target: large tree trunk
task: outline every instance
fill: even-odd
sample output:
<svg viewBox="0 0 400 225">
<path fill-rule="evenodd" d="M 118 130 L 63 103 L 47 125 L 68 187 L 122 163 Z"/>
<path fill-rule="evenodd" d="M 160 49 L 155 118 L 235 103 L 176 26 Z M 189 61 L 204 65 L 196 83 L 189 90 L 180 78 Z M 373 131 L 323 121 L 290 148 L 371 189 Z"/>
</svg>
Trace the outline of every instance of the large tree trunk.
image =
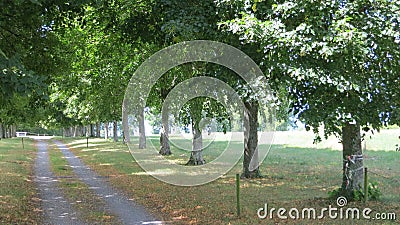
<svg viewBox="0 0 400 225">
<path fill-rule="evenodd" d="M 8 137 L 8 128 L 7 124 L 3 124 L 3 136 L 6 140 Z"/>
<path fill-rule="evenodd" d="M 4 127 L 2 123 L 0 123 L 0 140 L 4 138 L 5 138 L 4 133 Z"/>
<path fill-rule="evenodd" d="M 16 133 L 17 127 L 14 123 L 12 126 L 11 124 L 11 137 L 16 137 Z"/>
<path fill-rule="evenodd" d="M 77 126 L 74 126 L 74 128 L 73 137 L 77 137 L 77 130 L 78 130 Z"/>
<path fill-rule="evenodd" d="M 117 131 L 118 133 L 117 125 L 117 121 L 113 121 L 113 138 L 114 142 L 118 142 L 118 135 Z"/>
<path fill-rule="evenodd" d="M 104 138 L 107 139 L 108 139 L 109 135 L 109 126 L 108 128 L 109 124 L 110 123 L 106 122 L 104 124 L 105 131 L 105 135 Z"/>
<path fill-rule="evenodd" d="M 99 138 L 100 136 L 100 124 L 98 121 L 96 124 L 96 137 Z"/>
<path fill-rule="evenodd" d="M 90 135 L 88 136 L 93 137 L 94 137 L 94 125 L 92 124 L 91 123 L 89 129 L 90 127 Z"/>
<path fill-rule="evenodd" d="M 122 120 L 123 132 L 123 139 L 124 143 L 130 143 L 130 139 L 129 126 L 128 115 L 126 111 L 125 113 L 124 111 Z M 124 105 L 124 109 L 125 111 L 125 107 Z"/>
<path fill-rule="evenodd" d="M 341 191 L 342 191 L 341 195 L 348 198 L 350 200 L 354 198 L 354 191 L 358 190 L 363 189 L 364 183 L 363 162 L 363 158 L 361 144 L 360 126 L 357 124 L 351 124 L 347 123 L 346 125 L 342 127 L 342 134 L 343 156 L 343 179 Z"/>
<path fill-rule="evenodd" d="M 163 112 L 165 113 L 161 113 L 162 115 L 162 126 L 160 134 L 160 149 L 159 154 L 164 155 L 168 155 L 172 154 L 171 149 L 170 151 L 169 136 L 169 112 L 167 111 Z M 170 90 L 165 88 L 162 88 L 161 91 L 161 96 L 163 100 L 164 101 L 168 95 L 168 94 Z M 164 79 L 166 78 L 161 78 Z"/>
<path fill-rule="evenodd" d="M 91 133 L 90 135 L 90 125 L 86 125 L 88 126 L 84 126 L 84 132 L 85 136 L 84 134 L 85 137 L 90 137 Z"/>
<path fill-rule="evenodd" d="M 203 160 L 202 150 L 203 152 L 202 139 L 202 133 L 201 129 L 192 122 L 192 129 L 193 135 L 192 146 L 192 150 L 190 158 L 188 162 L 187 161 L 187 165 L 201 165 L 206 163 L 204 159 Z"/>
<path fill-rule="evenodd" d="M 243 171 L 240 178 L 256 178 L 261 177 L 258 164 L 259 163 L 258 156 L 258 134 L 257 130 L 258 126 L 258 103 L 254 102 L 245 102 L 245 108 L 243 126 L 244 124 L 244 154 L 243 167 Z"/>
<path fill-rule="evenodd" d="M 7 138 L 7 125 L 3 124 L 3 138 Z"/>
<path fill-rule="evenodd" d="M 5 129 L 6 131 L 5 134 L 6 132 L 5 137 L 6 138 L 11 138 L 11 132 L 10 125 L 6 125 L 6 129 Z"/>
<path fill-rule="evenodd" d="M 72 126 L 68 128 L 67 133 L 67 137 L 72 137 L 74 134 L 74 126 L 73 128 Z"/>
<path fill-rule="evenodd" d="M 82 125 L 78 125 L 80 126 L 75 126 L 74 138 L 75 137 L 80 137 L 84 136 L 85 132 L 84 131 L 84 126 Z"/>
<path fill-rule="evenodd" d="M 162 113 L 162 128 L 160 134 L 160 149 L 159 154 L 164 155 L 168 155 L 172 154 L 170 149 L 169 138 L 169 128 L 168 113 Z"/>
<path fill-rule="evenodd" d="M 145 129 L 145 125 L 144 110 L 142 110 L 139 115 L 139 145 L 139 149 L 145 149 L 146 147 L 146 142 Z"/>
</svg>

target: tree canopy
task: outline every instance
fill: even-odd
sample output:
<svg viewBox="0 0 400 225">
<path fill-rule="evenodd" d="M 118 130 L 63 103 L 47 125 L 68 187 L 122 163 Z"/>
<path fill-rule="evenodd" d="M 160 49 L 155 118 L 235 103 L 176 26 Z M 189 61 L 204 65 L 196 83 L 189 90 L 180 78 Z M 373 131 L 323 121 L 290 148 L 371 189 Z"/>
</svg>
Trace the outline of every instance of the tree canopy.
<svg viewBox="0 0 400 225">
<path fill-rule="evenodd" d="M 299 1 L 285 0 L 274 2 L 262 0 L 235 0 L 179 1 L 175 0 L 147 1 L 109 0 L 67 2 L 48 0 L 1 1 L 0 27 L 0 124 L 11 125 L 26 123 L 57 128 L 104 123 L 113 121 L 115 125 L 122 120 L 122 108 L 125 90 L 134 71 L 152 54 L 165 47 L 185 41 L 207 39 L 226 43 L 240 49 L 248 55 L 259 65 L 265 76 L 255 82 L 265 79 L 273 89 L 275 101 L 269 108 L 278 108 L 278 116 L 286 122 L 291 115 L 317 134 L 316 141 L 320 141 L 319 130 L 323 128 L 325 137 L 334 134 L 342 139 L 346 136 L 355 137 L 345 142 L 358 142 L 359 127 L 366 131 L 394 124 L 400 125 L 400 91 L 399 87 L 400 55 L 400 2 L 387 0 L 327 1 L 304 0 Z M 259 111 L 267 118 L 268 110 L 258 110 L 264 104 L 256 100 L 258 96 L 245 81 L 225 68 L 205 63 L 191 63 L 169 70 L 153 87 L 146 105 L 159 112 L 164 99 L 177 84 L 193 77 L 206 76 L 222 80 L 238 92 L 245 103 L 250 134 L 245 140 L 245 165 L 257 149 L 257 133 L 260 128 Z M 205 112 L 222 121 L 227 117 L 222 106 L 208 98 L 195 98 L 184 107 L 181 121 L 197 129 Z M 350 155 L 362 155 L 359 150 L 343 153 Z M 348 148 L 357 149 L 355 145 Z"/>
<path fill-rule="evenodd" d="M 366 130 L 370 128 L 378 128 L 388 124 L 399 124 L 398 107 L 398 101 L 399 89 L 394 87 L 399 84 L 399 44 L 400 40 L 399 25 L 399 3 L 395 1 L 330 1 L 326 2 L 306 1 L 285 1 L 279 4 L 271 4 L 264 1 L 256 2 L 239 17 L 221 24 L 225 29 L 240 35 L 243 42 L 257 43 L 264 53 L 263 61 L 267 66 L 266 74 L 275 86 L 283 85 L 288 87 L 289 98 L 291 102 L 290 109 L 301 121 L 306 123 L 306 129 L 313 127 L 317 133 L 319 127 L 323 124 L 326 135 L 335 134 L 341 134 L 340 127 L 346 123 L 355 121 L 364 126 Z"/>
</svg>

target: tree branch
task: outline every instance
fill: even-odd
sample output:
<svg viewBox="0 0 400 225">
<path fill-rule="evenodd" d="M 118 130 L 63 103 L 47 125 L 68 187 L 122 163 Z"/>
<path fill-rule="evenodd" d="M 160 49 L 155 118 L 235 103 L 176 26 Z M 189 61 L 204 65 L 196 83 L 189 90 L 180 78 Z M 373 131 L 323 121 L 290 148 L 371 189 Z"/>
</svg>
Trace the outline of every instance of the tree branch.
<svg viewBox="0 0 400 225">
<path fill-rule="evenodd" d="M 20 35 L 8 29 L 3 26 L 0 26 L 0 28 L 8 32 L 16 37 L 20 37 Z"/>
</svg>

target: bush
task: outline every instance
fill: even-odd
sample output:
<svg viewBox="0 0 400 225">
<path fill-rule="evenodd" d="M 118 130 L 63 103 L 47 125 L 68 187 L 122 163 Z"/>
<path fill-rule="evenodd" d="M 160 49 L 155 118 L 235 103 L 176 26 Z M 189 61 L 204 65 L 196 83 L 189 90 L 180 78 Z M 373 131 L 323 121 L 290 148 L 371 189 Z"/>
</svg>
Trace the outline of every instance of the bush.
<svg viewBox="0 0 400 225">
<path fill-rule="evenodd" d="M 368 200 L 378 200 L 381 196 L 382 194 L 378 186 L 378 183 L 374 181 L 368 183 Z M 364 191 L 364 190 L 360 188 L 359 190 L 355 190 L 353 193 L 353 196 L 350 196 L 350 199 L 352 199 L 356 201 L 363 201 L 365 196 Z M 343 192 L 342 188 L 338 188 L 328 192 L 329 199 L 336 199 L 341 196 L 343 196 Z M 349 196 L 345 196 L 343 197 L 349 198 Z"/>
</svg>

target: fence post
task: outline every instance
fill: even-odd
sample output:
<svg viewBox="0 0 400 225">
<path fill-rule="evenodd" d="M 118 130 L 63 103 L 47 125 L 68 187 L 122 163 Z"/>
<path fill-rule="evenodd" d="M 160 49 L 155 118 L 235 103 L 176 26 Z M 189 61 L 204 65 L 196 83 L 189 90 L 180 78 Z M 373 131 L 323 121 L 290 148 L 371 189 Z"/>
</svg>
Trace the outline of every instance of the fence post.
<svg viewBox="0 0 400 225">
<path fill-rule="evenodd" d="M 240 179 L 239 174 L 236 174 L 236 192 L 237 208 L 237 215 L 240 216 Z"/>
<path fill-rule="evenodd" d="M 367 202 L 368 200 L 368 176 L 367 167 L 365 167 L 364 170 L 364 202 Z"/>
</svg>

